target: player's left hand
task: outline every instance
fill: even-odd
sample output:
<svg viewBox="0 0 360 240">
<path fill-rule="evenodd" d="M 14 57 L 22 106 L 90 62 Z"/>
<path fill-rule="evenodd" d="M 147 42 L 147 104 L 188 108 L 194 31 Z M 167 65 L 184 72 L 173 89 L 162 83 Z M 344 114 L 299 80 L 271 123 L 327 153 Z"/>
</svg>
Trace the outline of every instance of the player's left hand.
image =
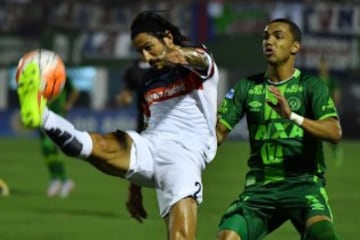
<svg viewBox="0 0 360 240">
<path fill-rule="evenodd" d="M 289 119 L 291 114 L 291 110 L 287 101 L 285 97 L 280 93 L 279 89 L 274 86 L 269 86 L 268 89 L 275 99 L 273 101 L 268 99 L 266 100 L 267 104 L 273 108 L 278 114 L 284 118 Z"/>
<path fill-rule="evenodd" d="M 130 184 L 129 189 L 128 201 L 126 203 L 126 207 L 128 211 L 131 215 L 131 217 L 135 219 L 141 223 L 147 218 L 147 213 L 143 206 L 141 187 L 138 186 L 133 184 Z"/>
</svg>

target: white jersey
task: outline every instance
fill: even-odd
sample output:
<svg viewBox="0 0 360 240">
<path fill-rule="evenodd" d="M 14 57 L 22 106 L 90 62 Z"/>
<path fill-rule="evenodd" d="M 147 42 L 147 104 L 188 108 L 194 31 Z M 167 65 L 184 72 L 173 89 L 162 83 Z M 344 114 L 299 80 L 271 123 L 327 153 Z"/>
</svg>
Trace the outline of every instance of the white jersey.
<svg viewBox="0 0 360 240">
<path fill-rule="evenodd" d="M 215 156 L 217 145 L 215 128 L 216 124 L 217 100 L 218 69 L 212 57 L 206 52 L 208 58 L 210 63 L 207 71 L 201 72 L 180 66 L 174 68 L 154 69 L 150 71 L 144 78 L 145 84 L 145 91 L 144 95 L 147 106 L 147 111 L 145 111 L 145 119 L 147 126 L 146 130 L 141 134 L 151 138 L 151 135 L 164 139 L 168 139 L 179 143 L 189 150 L 201 153 L 207 163 L 211 161 Z"/>
</svg>

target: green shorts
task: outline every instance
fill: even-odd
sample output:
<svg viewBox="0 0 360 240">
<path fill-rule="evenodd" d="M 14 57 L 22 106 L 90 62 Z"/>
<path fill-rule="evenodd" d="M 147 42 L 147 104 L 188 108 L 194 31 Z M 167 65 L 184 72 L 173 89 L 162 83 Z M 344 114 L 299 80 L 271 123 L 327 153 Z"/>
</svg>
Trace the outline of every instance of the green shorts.
<svg viewBox="0 0 360 240">
<path fill-rule="evenodd" d="M 285 221 L 290 220 L 300 234 L 304 236 L 306 229 L 306 220 L 313 216 L 318 215 L 326 216 L 332 219 L 332 214 L 328 202 L 328 198 L 325 190 L 323 181 L 315 177 L 303 177 L 289 178 L 285 180 L 264 185 L 258 184 L 245 188 L 244 192 L 230 206 L 222 218 L 219 225 L 219 231 L 224 230 L 231 230 L 237 232 L 240 236 L 242 240 L 246 240 L 261 239 L 284 223 Z"/>
</svg>

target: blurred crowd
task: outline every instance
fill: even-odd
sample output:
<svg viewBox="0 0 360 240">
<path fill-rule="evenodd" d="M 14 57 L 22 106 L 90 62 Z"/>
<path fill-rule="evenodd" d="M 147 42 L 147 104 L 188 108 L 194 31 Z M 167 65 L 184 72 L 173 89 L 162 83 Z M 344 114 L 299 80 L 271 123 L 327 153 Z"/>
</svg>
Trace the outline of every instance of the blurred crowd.
<svg viewBox="0 0 360 240">
<path fill-rule="evenodd" d="M 251 21 L 260 17 L 264 18 L 265 23 L 279 6 L 283 9 L 292 8 L 296 9 L 307 4 L 321 3 L 326 4 L 330 3 L 334 4 L 339 3 L 343 4 L 360 2 L 360 1 L 332 0 L 323 1 L 297 0 L 284 1 L 268 0 L 254 0 L 250 1 L 240 0 L 184 0 L 180 1 L 168 0 L 140 0 L 136 1 L 124 0 L 120 1 L 110 0 L 89 0 L 85 1 L 65 0 L 40 1 L 36 0 L 8 0 L 0 2 L 0 32 L 13 33 L 28 35 L 35 35 L 39 33 L 47 27 L 57 27 L 72 30 L 96 30 L 100 28 L 103 30 L 116 31 L 127 29 L 135 13 L 144 10 L 154 10 L 165 11 L 169 18 L 176 24 L 180 26 L 188 26 L 197 14 L 203 12 L 210 18 L 218 19 L 223 31 L 235 32 L 239 28 L 233 18 L 241 18 L 242 22 L 247 21 Z M 263 26 L 263 22 L 259 23 L 255 21 L 253 27 Z M 230 20 L 233 24 L 233 26 L 226 25 Z"/>
<path fill-rule="evenodd" d="M 270 19 L 285 17 L 294 21 L 303 30 L 302 51 L 297 61 L 298 66 L 314 72 L 318 70 L 318 63 L 321 56 L 326 55 L 330 70 L 339 78 L 344 92 L 344 103 L 350 103 L 358 101 L 360 94 L 358 81 L 360 70 L 359 38 L 360 34 L 359 25 L 360 0 L 193 0 L 74 0 L 2 0 L 0 4 L 0 47 L 2 54 L 0 61 L 0 69 L 12 78 L 14 71 L 13 67 L 17 64 L 19 57 L 28 50 L 39 47 L 52 49 L 58 52 L 66 63 L 69 75 L 73 75 L 82 95 L 79 105 L 92 106 L 93 89 L 96 89 L 96 99 L 102 99 L 96 110 L 111 101 L 123 85 L 122 77 L 123 69 L 137 54 L 131 46 L 129 35 L 129 25 L 136 13 L 147 10 L 158 11 L 176 25 L 195 42 L 205 43 L 214 53 L 224 76 L 230 84 L 239 77 L 262 68 L 263 60 L 257 42 L 261 40 L 264 27 Z M 0 109 L 16 102 L 14 82 L 10 82 L 10 93 L 0 87 Z M 348 115 L 350 120 L 355 122 L 360 112 L 359 107 L 354 110 L 352 104 L 343 104 L 342 110 L 357 116 Z M 234 46 L 238 47 L 240 57 L 234 61 Z M 103 84 L 101 88 L 93 83 L 99 82 Z M 100 98 L 99 89 L 104 89 L 103 93 Z M 83 69 L 77 67 L 91 66 Z"/>
</svg>

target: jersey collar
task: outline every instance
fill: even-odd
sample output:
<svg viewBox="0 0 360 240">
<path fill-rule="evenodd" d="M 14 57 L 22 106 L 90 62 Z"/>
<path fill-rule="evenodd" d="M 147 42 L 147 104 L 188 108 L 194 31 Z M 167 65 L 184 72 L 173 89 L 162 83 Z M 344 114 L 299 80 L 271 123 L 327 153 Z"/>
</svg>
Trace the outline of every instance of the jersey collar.
<svg viewBox="0 0 360 240">
<path fill-rule="evenodd" d="M 271 81 L 268 77 L 268 75 L 269 74 L 265 73 L 265 77 L 267 82 L 273 85 L 280 85 L 294 78 L 298 78 L 300 76 L 301 72 L 299 69 L 295 68 L 295 70 L 291 77 L 289 77 L 289 78 L 279 82 L 275 82 Z"/>
</svg>

